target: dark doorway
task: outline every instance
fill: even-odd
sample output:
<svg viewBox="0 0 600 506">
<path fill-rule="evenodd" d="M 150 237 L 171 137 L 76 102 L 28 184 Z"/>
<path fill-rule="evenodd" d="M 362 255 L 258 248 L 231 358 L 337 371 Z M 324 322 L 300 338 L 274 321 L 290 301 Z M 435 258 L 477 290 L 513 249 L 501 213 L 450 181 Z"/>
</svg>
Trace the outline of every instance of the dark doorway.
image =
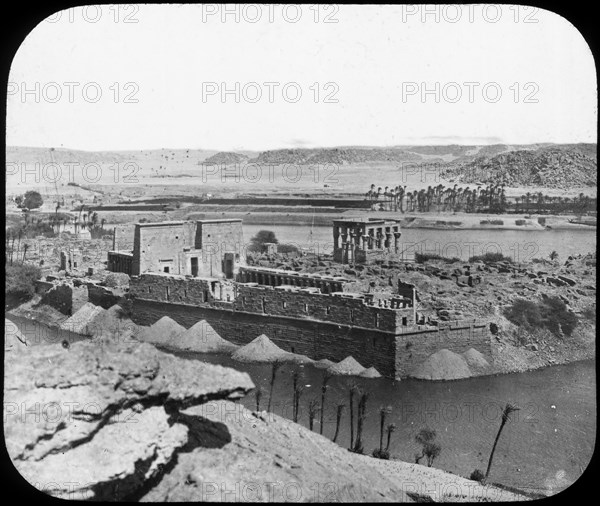
<svg viewBox="0 0 600 506">
<path fill-rule="evenodd" d="M 191 274 L 193 277 L 197 277 L 198 275 L 198 258 L 196 257 L 192 257 L 191 260 Z"/>
<path fill-rule="evenodd" d="M 224 258 L 224 272 L 225 276 L 228 280 L 233 278 L 234 264 L 234 254 L 232 253 L 225 253 Z"/>
</svg>

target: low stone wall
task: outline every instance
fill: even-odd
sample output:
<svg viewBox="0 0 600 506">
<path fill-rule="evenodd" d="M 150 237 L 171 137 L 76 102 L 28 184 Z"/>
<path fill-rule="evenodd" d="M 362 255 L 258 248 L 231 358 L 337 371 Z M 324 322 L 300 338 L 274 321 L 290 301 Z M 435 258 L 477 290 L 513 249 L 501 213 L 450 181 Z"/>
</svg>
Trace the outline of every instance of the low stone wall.
<svg viewBox="0 0 600 506">
<path fill-rule="evenodd" d="M 114 305 L 120 303 L 122 300 L 122 296 L 113 292 L 113 291 L 108 288 L 89 283 L 87 286 L 88 294 L 88 301 L 93 304 L 108 309 Z"/>
<path fill-rule="evenodd" d="M 149 326 L 165 315 L 187 328 L 204 319 L 224 338 L 236 344 L 245 345 L 263 333 L 284 350 L 307 355 L 314 360 L 327 359 L 338 362 L 351 355 L 364 367 L 374 367 L 384 376 L 400 379 L 409 375 L 413 367 L 422 363 L 432 354 L 444 348 L 457 353 L 462 353 L 473 347 L 492 362 L 491 347 L 487 326 L 481 323 L 439 329 L 423 330 L 396 335 L 392 333 L 307 319 L 248 313 L 240 311 L 178 304 L 166 304 L 158 302 L 134 299 L 132 320 L 137 324 Z"/>
<path fill-rule="evenodd" d="M 364 299 L 346 296 L 308 292 L 296 287 L 290 291 L 270 286 L 258 286 L 251 284 L 234 284 L 226 280 L 216 281 L 178 276 L 145 274 L 130 279 L 130 293 L 134 298 L 190 305 L 206 305 L 215 307 L 229 304 L 231 310 L 266 315 L 304 319 L 311 318 L 342 325 L 350 325 L 384 331 L 395 332 L 399 326 L 412 324 L 414 317 L 413 308 L 395 309 L 365 304 Z"/>
<path fill-rule="evenodd" d="M 247 313 L 239 311 L 217 309 L 179 304 L 167 304 L 134 298 L 132 319 L 138 325 L 150 325 L 166 315 L 188 328 L 203 318 L 224 338 L 234 343 L 243 345 L 248 343 L 263 333 L 284 350 L 306 355 L 315 360 L 326 359 L 338 362 L 351 355 L 365 367 L 374 367 L 383 375 L 394 378 L 395 337 L 393 333 L 327 323 L 314 320 Z"/>
</svg>

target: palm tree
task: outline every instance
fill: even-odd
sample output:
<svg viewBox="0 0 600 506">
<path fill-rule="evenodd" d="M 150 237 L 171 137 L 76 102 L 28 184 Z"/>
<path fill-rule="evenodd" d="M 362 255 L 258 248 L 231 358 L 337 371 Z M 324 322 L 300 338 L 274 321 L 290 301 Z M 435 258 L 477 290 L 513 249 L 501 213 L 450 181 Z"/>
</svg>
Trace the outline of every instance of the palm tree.
<svg viewBox="0 0 600 506">
<path fill-rule="evenodd" d="M 313 430 L 314 420 L 316 416 L 319 409 L 318 406 L 318 400 L 314 397 L 309 403 L 308 409 L 309 421 L 309 428 L 311 431 Z"/>
<path fill-rule="evenodd" d="M 538 214 L 541 214 L 542 212 L 543 207 L 545 198 L 544 194 L 542 192 L 538 192 L 537 196 L 537 200 Z"/>
<path fill-rule="evenodd" d="M 29 245 L 26 243 L 24 243 L 23 248 L 23 258 L 22 263 L 24 263 L 25 262 L 27 250 L 29 249 Z"/>
<path fill-rule="evenodd" d="M 23 232 L 23 231 L 20 227 L 17 233 L 17 237 L 18 241 L 17 243 L 16 258 L 17 263 L 19 259 L 20 249 L 21 239 Z M 13 241 L 13 245 L 14 247 L 14 243 Z"/>
<path fill-rule="evenodd" d="M 298 385 L 296 390 L 295 401 L 295 415 L 294 422 L 298 422 L 299 413 L 299 409 L 300 399 L 305 387 L 303 386 L 305 385 Z"/>
<path fill-rule="evenodd" d="M 358 409 L 357 434 L 355 445 L 353 449 L 354 453 L 363 453 L 362 436 L 365 421 L 366 417 L 366 405 L 368 398 L 369 394 L 366 392 L 362 392 L 359 400 Z"/>
<path fill-rule="evenodd" d="M 360 395 L 360 389 L 356 383 L 351 383 L 349 390 L 349 400 L 350 422 L 350 449 L 352 449 L 354 444 L 354 395 Z"/>
<path fill-rule="evenodd" d="M 321 391 L 321 398 L 320 421 L 320 434 L 323 434 L 324 419 L 324 415 L 325 399 L 328 383 L 333 375 L 330 371 L 326 370 L 323 376 Z"/>
<path fill-rule="evenodd" d="M 488 465 L 485 476 L 484 481 L 488 478 L 491 469 L 494 453 L 501 433 L 505 425 L 508 420 L 511 413 L 521 409 L 508 403 L 507 403 L 503 412 L 501 424 L 500 426 L 493 445 L 489 460 Z"/>
<path fill-rule="evenodd" d="M 270 391 L 267 412 L 270 412 L 272 401 L 273 391 L 277 373 L 280 368 L 282 364 L 282 362 L 278 360 L 275 360 L 272 364 L 272 370 L 270 386 Z"/>
<path fill-rule="evenodd" d="M 298 406 L 298 402 L 297 397 L 299 394 L 299 384 L 300 374 L 299 370 L 295 370 L 292 375 L 293 393 L 293 418 L 294 422 L 297 422 L 298 414 L 297 415 Z"/>
<path fill-rule="evenodd" d="M 333 438 L 333 442 L 335 443 L 337 439 L 339 432 L 340 424 L 343 411 L 345 407 L 345 405 L 341 400 L 337 405 L 336 422 L 336 426 L 335 433 Z"/>
<path fill-rule="evenodd" d="M 383 438 L 385 423 L 386 416 L 391 413 L 392 408 L 390 407 L 392 406 L 382 407 L 384 406 L 380 407 L 380 439 L 379 452 L 380 454 L 383 450 Z"/>
<path fill-rule="evenodd" d="M 259 412 L 260 410 L 260 401 L 262 397 L 262 391 L 261 387 L 257 387 L 255 391 L 256 407 L 256 411 Z"/>
<path fill-rule="evenodd" d="M 393 422 L 387 426 L 387 442 L 385 450 L 385 451 L 389 456 L 389 452 L 391 437 L 392 433 L 396 430 L 396 426 Z"/>
</svg>

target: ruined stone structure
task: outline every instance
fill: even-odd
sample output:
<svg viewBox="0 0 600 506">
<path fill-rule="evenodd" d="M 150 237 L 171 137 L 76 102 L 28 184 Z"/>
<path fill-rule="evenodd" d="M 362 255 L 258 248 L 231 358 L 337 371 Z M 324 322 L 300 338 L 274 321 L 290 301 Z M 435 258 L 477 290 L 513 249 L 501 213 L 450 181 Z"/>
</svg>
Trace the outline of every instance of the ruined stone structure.
<svg viewBox="0 0 600 506">
<path fill-rule="evenodd" d="M 242 228 L 240 219 L 217 219 L 219 220 L 178 221 L 151 223 L 139 223 L 135 225 L 133 252 L 111 251 L 108 255 L 108 270 L 115 272 L 123 272 L 133 276 L 148 272 L 160 272 L 197 277 L 212 277 L 233 279 L 240 265 L 244 265 Z"/>
<path fill-rule="evenodd" d="M 60 270 L 68 270 L 79 269 L 83 267 L 83 257 L 82 253 L 80 249 L 70 249 L 66 251 L 64 250 L 60 252 Z"/>
<path fill-rule="evenodd" d="M 131 278 L 129 295 L 133 300 L 133 320 L 140 325 L 150 325 L 166 314 L 185 327 L 190 327 L 202 319 L 207 320 L 221 336 L 237 344 L 246 344 L 264 332 L 279 346 L 288 351 L 305 354 L 314 359 L 342 360 L 350 354 L 366 367 L 374 366 L 381 374 L 399 379 L 408 375 L 415 364 L 420 364 L 431 354 L 444 347 L 460 354 L 473 347 L 491 359 L 491 351 L 487 327 L 483 322 L 467 321 L 433 325 L 416 310 L 417 295 L 413 285 L 399 283 L 399 293 L 384 299 L 377 299 L 371 294 L 331 290 L 344 282 L 338 278 L 327 279 L 321 276 L 304 275 L 291 271 L 267 269 L 240 268 L 239 281 L 172 275 L 164 273 L 146 274 Z M 241 281 L 250 277 L 260 280 L 263 284 Z M 300 284 L 279 284 L 293 280 Z"/>
<path fill-rule="evenodd" d="M 490 359 L 491 352 L 487 325 L 476 321 L 437 323 L 417 310 L 418 296 L 414 285 L 398 280 L 397 293 L 382 296 L 371 293 L 352 293 L 348 279 L 341 277 L 246 266 L 241 255 L 241 220 L 208 220 L 195 222 L 172 222 L 136 225 L 129 291 L 133 304 L 132 319 L 137 324 L 149 326 L 166 314 L 187 328 L 203 319 L 207 320 L 222 337 L 237 344 L 246 344 L 263 333 L 285 350 L 306 355 L 314 359 L 342 360 L 350 354 L 366 367 L 374 367 L 385 376 L 399 378 L 407 376 L 414 365 L 422 362 L 431 354 L 444 347 L 459 354 L 473 347 Z M 367 261 L 371 253 L 399 251 L 399 226 L 396 221 L 373 220 L 355 221 L 335 221 L 334 232 L 343 242 L 336 249 L 339 261 Z M 130 261 L 120 252 L 111 252 L 109 264 L 115 268 Z"/>
<path fill-rule="evenodd" d="M 342 277 L 302 273 L 270 268 L 245 266 L 240 268 L 238 280 L 243 283 L 253 283 L 262 285 L 273 286 L 289 285 L 306 288 L 317 288 L 324 293 L 330 293 L 343 291 L 343 285 L 348 281 Z"/>
<path fill-rule="evenodd" d="M 334 261 L 347 264 L 366 263 L 375 258 L 379 258 L 386 254 L 401 254 L 400 239 L 401 234 L 399 220 L 387 220 L 370 218 L 358 219 L 360 218 L 350 219 L 334 220 L 333 235 Z"/>
</svg>

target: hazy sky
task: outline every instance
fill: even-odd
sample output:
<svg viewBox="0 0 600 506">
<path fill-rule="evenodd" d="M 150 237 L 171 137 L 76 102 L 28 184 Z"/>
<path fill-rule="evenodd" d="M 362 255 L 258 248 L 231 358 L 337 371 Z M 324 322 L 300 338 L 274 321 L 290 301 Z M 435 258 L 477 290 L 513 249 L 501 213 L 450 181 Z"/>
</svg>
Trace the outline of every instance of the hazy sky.
<svg viewBox="0 0 600 506">
<path fill-rule="evenodd" d="M 114 150 L 170 147 L 229 150 L 319 146 L 475 143 L 596 142 L 597 107 L 595 71 L 592 53 L 576 28 L 556 14 L 534 8 L 511 6 L 317 6 L 285 7 L 281 5 L 242 6 L 201 5 L 128 5 L 80 8 L 62 12 L 40 23 L 21 45 L 10 70 L 7 111 L 7 145 L 62 147 L 89 150 Z"/>
</svg>

